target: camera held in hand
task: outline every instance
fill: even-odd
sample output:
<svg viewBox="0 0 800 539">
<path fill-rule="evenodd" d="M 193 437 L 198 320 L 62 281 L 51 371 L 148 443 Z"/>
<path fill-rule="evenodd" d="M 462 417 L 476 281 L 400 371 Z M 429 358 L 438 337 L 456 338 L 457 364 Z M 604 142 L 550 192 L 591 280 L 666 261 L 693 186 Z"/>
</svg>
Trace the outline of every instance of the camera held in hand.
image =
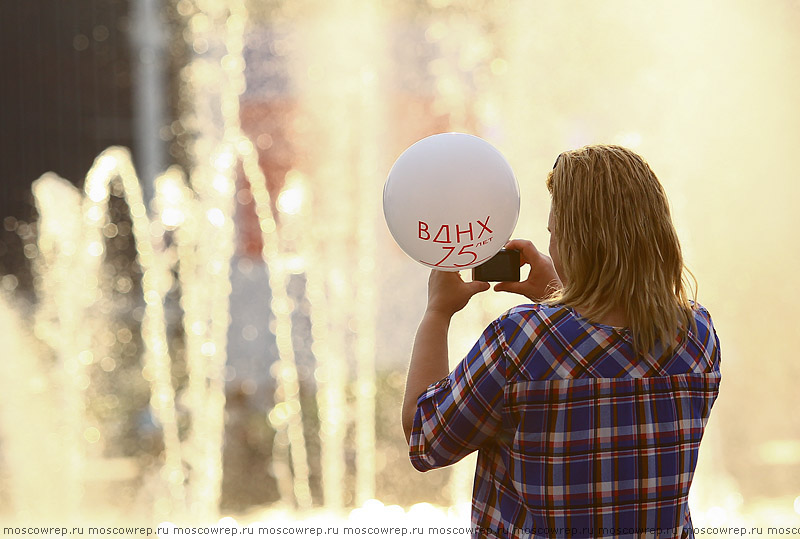
<svg viewBox="0 0 800 539">
<path fill-rule="evenodd" d="M 477 266 L 472 269 L 472 277 L 473 281 L 497 282 L 510 281 L 520 281 L 520 252 L 516 250 L 511 250 L 501 249 L 497 254 L 485 262 Z"/>
</svg>

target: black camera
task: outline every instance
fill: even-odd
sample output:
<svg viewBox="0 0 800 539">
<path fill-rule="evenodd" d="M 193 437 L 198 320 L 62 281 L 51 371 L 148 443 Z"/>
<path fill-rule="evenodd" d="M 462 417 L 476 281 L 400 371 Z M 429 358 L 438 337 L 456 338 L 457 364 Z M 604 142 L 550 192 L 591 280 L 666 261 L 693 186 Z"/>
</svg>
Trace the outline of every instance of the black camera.
<svg viewBox="0 0 800 539">
<path fill-rule="evenodd" d="M 485 262 L 477 266 L 472 269 L 472 277 L 473 281 L 520 281 L 520 251 L 501 249 L 497 254 Z"/>
</svg>

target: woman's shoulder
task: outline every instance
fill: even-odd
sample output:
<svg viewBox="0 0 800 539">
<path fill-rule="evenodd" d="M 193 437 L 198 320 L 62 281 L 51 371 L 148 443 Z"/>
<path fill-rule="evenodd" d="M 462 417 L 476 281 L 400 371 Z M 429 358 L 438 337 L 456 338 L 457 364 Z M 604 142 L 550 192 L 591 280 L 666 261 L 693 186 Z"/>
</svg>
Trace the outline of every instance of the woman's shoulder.
<svg viewBox="0 0 800 539">
<path fill-rule="evenodd" d="M 501 315 L 498 320 L 529 320 L 534 317 L 545 319 L 557 318 L 569 314 L 569 310 L 565 305 L 557 304 L 533 303 L 519 305 L 510 309 Z"/>
<path fill-rule="evenodd" d="M 508 335 L 512 333 L 516 336 L 530 335 L 534 332 L 536 327 L 548 327 L 552 330 L 556 328 L 565 329 L 575 317 L 574 313 L 569 307 L 559 304 L 530 303 L 519 305 L 508 310 L 495 320 L 496 329 Z M 520 332 L 520 328 L 526 329 Z"/>
<path fill-rule="evenodd" d="M 508 310 L 498 317 L 495 322 L 503 327 L 537 324 L 541 324 L 553 326 L 562 326 L 569 321 L 573 321 L 582 327 L 587 325 L 585 320 L 569 306 L 557 303 L 529 303 L 519 305 Z M 697 301 L 688 300 L 699 332 L 713 332 L 715 328 L 709 310 Z M 604 329 L 617 330 L 623 333 L 629 329 L 619 328 L 596 323 L 588 323 L 592 329 Z"/>
<path fill-rule="evenodd" d="M 714 322 L 708 309 L 699 303 L 690 300 L 693 312 L 695 325 L 696 323 L 695 337 L 702 342 L 708 342 L 713 341 L 719 348 L 719 340 Z M 694 328 L 689 329 L 690 335 Z"/>
<path fill-rule="evenodd" d="M 689 303 L 692 309 L 694 316 L 696 322 L 713 330 L 713 323 L 711 315 L 708 309 L 703 305 L 693 300 L 689 300 Z"/>
</svg>

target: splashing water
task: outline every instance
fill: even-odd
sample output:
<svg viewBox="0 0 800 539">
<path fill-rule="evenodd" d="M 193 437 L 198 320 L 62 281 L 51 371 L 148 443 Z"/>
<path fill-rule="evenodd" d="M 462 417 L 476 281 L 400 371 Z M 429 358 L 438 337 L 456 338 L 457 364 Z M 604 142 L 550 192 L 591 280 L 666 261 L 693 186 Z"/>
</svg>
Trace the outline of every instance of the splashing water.
<svg viewBox="0 0 800 539">
<path fill-rule="evenodd" d="M 145 307 L 141 322 L 141 336 L 144 347 L 142 375 L 150 385 L 150 410 L 163 434 L 163 460 L 151 512 L 158 518 L 208 520 L 218 513 L 221 480 L 225 398 L 224 373 L 230 287 L 229 268 L 234 248 L 233 203 L 235 166 L 239 161 L 250 178 L 263 235 L 264 257 L 269 267 L 279 353 L 279 400 L 269 416 L 279 435 L 289 438 L 294 484 L 283 494 L 286 500 L 295 498 L 299 508 L 311 505 L 297 389 L 297 371 L 288 337 L 291 326 L 284 253 L 280 250 L 266 186 L 251 143 L 239 129 L 238 99 L 243 87 L 242 40 L 247 14 L 241 1 L 207 6 L 201 13 L 211 22 L 202 29 L 210 39 L 222 39 L 221 58 L 200 57 L 187 66 L 194 103 L 191 117 L 184 120 L 203 127 L 190 150 L 196 162 L 188 186 L 179 170 L 173 168 L 157 179 L 153 207 L 160 215 L 150 220 L 127 149 L 111 148 L 100 155 L 87 175 L 83 197 L 64 179 L 49 173 L 35 182 L 33 190 L 40 217 L 35 269 L 37 304 L 33 334 L 56 355 L 52 372 L 37 357 L 33 336 L 18 338 L 20 324 L 4 301 L 2 312 L 15 354 L 28 362 L 4 362 L 9 375 L 4 380 L 31 380 L 36 387 L 16 388 L 27 422 L 50 436 L 49 442 L 60 451 L 40 460 L 41 473 L 32 475 L 26 462 L 32 443 L 8 416 L 1 422 L 12 473 L 12 500 L 18 517 L 82 518 L 89 462 L 102 455 L 86 446 L 101 440 L 102 434 L 89 418 L 86 392 L 90 385 L 89 366 L 105 354 L 98 343 L 106 330 L 103 313 L 97 311 L 105 250 L 103 230 L 109 223 L 109 193 L 115 183 L 129 208 Z M 166 295 L 173 286 L 173 271 L 177 272 L 180 286 L 188 380 L 180 404 L 176 400 L 164 307 Z M 192 423 L 187 434 L 179 433 L 178 405 L 185 407 Z M 52 500 L 37 498 L 37 492 L 52 492 Z M 51 421 L 46 410 L 58 411 Z"/>
<path fill-rule="evenodd" d="M 9 387 L 30 423 L 49 435 L 59 454 L 32 448 L 33 443 L 10 417 L 3 416 L 2 435 L 8 441 L 13 505 L 17 518 L 69 518 L 79 522 L 86 514 L 87 468 L 102 459 L 102 450 L 91 445 L 102 441 L 103 433 L 93 423 L 86 406 L 92 368 L 107 352 L 100 343 L 109 329 L 97 302 L 103 297 L 104 229 L 111 224 L 108 199 L 113 187 L 128 205 L 144 302 L 141 323 L 143 377 L 150 387 L 150 411 L 163 436 L 162 464 L 153 489 L 152 517 L 212 522 L 219 510 L 224 432 L 226 337 L 229 322 L 230 264 L 234 250 L 233 205 L 236 168 L 239 164 L 248 179 L 261 234 L 262 256 L 268 271 L 277 355 L 275 404 L 265 418 L 276 431 L 272 465 L 283 504 L 305 511 L 312 505 L 307 454 L 292 337 L 293 302 L 287 291 L 291 273 L 306 272 L 316 358 L 324 498 L 326 506 L 341 510 L 345 504 L 345 458 L 347 358 L 352 349 L 356 362 L 356 443 L 357 461 L 356 498 L 361 503 L 374 497 L 374 408 L 375 290 L 373 285 L 375 196 L 371 189 L 351 184 L 361 219 L 318 240 L 320 224 L 309 225 L 309 207 L 302 194 L 312 186 L 297 173 L 274 205 L 283 212 L 280 227 L 254 145 L 240 129 L 239 99 L 244 86 L 243 37 L 248 14 L 242 1 L 185 5 L 184 10 L 203 23 L 187 24 L 188 41 L 212 44 L 185 68 L 187 92 L 193 101 L 183 123 L 196 126 L 199 134 L 187 150 L 195 164 L 187 180 L 177 167 L 156 178 L 150 218 L 128 150 L 112 147 L 100 155 L 87 175 L 83 196 L 64 179 L 50 173 L 36 181 L 33 190 L 40 217 L 33 269 L 37 277 L 34 335 L 25 335 L 7 297 L 0 306 L 14 355 L 26 361 L 5 363 L 9 380 L 31 380 L 34 387 Z M 326 222 L 342 221 L 354 207 L 325 201 L 325 187 L 336 174 L 351 174 L 363 180 L 377 178 L 376 146 L 367 146 L 353 169 L 317 171 L 314 187 Z M 187 381 L 179 396 L 174 383 L 165 302 L 177 276 L 181 297 Z M 353 289 L 359 309 L 351 315 L 357 333 L 353 343 L 346 340 L 348 317 L 327 317 L 326 312 L 350 312 Z M 350 263 L 344 253 L 355 247 L 361 254 L 353 281 L 344 276 Z M 302 261 L 326 251 L 332 263 L 321 271 Z M 56 356 L 53 373 L 39 355 L 40 341 Z M 309 114 L 328 114 L 314 104 L 318 96 L 312 92 L 306 99 Z M 40 453 L 40 473 L 32 474 L 26 455 Z M 360 134 L 341 137 L 341 152 Z M 331 201 L 338 203 L 348 199 L 330 188 Z M 181 410 L 189 417 L 190 428 L 181 427 Z M 374 113 L 374 107 L 364 109 L 364 119 Z M 51 492 L 52 500 L 40 497 L 39 492 Z M 60 411 L 52 420 L 47 414 L 50 409 Z M 332 15 L 343 20 L 347 10 Z M 375 88 L 367 90 L 374 104 Z"/>
</svg>

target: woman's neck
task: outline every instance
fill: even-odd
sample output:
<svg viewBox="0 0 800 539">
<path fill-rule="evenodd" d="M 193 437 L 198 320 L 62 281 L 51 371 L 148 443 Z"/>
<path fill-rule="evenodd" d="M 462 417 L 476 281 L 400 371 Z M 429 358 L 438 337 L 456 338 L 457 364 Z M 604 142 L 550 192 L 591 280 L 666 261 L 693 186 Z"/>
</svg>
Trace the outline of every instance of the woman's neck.
<svg viewBox="0 0 800 539">
<path fill-rule="evenodd" d="M 579 314 L 591 322 L 602 324 L 615 327 L 628 327 L 628 319 L 625 311 L 621 308 L 613 308 L 601 316 L 599 317 L 586 317 L 583 313 L 589 310 L 583 308 L 580 306 L 576 306 L 572 308 Z"/>
</svg>

